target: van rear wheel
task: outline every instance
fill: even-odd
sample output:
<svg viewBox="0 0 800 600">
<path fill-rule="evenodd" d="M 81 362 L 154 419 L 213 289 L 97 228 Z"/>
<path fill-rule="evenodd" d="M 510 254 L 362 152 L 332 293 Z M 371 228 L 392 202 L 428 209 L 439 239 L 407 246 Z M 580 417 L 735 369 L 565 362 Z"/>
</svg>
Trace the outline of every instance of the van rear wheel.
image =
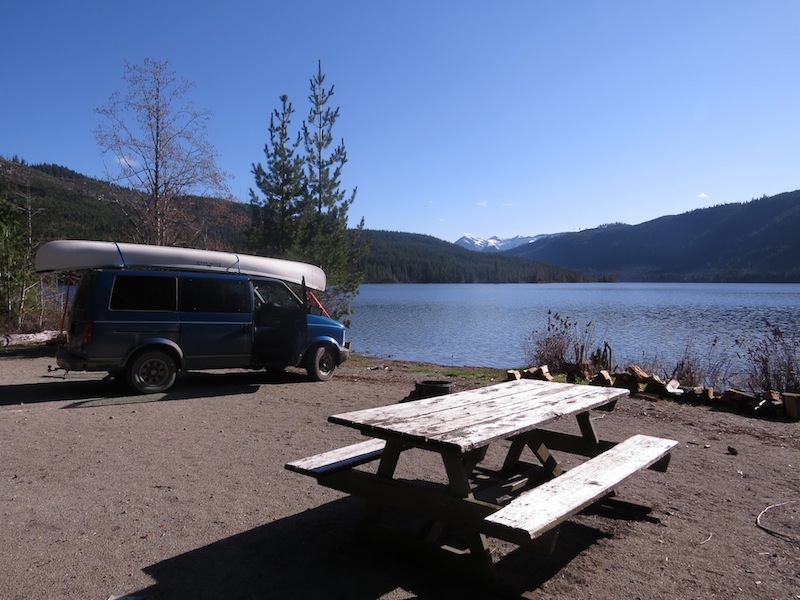
<svg viewBox="0 0 800 600">
<path fill-rule="evenodd" d="M 168 353 L 159 350 L 145 351 L 134 358 L 127 370 L 127 379 L 130 386 L 139 393 L 154 393 L 166 391 L 173 385 L 176 379 L 177 369 L 175 361 Z"/>
<path fill-rule="evenodd" d="M 307 358 L 306 370 L 309 376 L 316 381 L 327 381 L 332 377 L 336 367 L 336 358 L 332 349 L 328 346 L 319 346 L 312 349 Z"/>
</svg>

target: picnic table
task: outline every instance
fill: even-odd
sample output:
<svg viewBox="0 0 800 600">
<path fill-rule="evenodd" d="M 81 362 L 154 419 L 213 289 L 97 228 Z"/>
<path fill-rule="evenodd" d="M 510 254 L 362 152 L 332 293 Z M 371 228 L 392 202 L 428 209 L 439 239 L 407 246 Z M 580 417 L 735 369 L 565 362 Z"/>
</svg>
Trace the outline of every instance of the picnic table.
<svg viewBox="0 0 800 600">
<path fill-rule="evenodd" d="M 558 525 L 589 506 L 615 498 L 615 488 L 643 468 L 665 471 L 676 441 L 638 434 L 618 443 L 598 438 L 589 410 L 609 410 L 629 393 L 626 389 L 547 382 L 523 379 L 443 396 L 332 415 L 328 421 L 358 430 L 370 439 L 285 464 L 287 469 L 316 478 L 318 484 L 370 500 L 362 533 L 407 550 L 412 556 L 491 577 L 495 576 L 487 536 L 524 546 L 540 538 L 554 538 Z M 395 476 L 401 455 L 416 449 L 441 456 L 446 483 L 422 482 Z M 409 533 L 382 521 L 381 515 L 390 508 L 417 516 L 417 527 Z M 498 470 L 481 467 L 490 446 L 501 444 L 502 465 Z M 546 425 L 570 417 L 577 419 L 577 433 L 544 429 Z M 552 452 L 563 452 L 588 458 L 567 471 Z M 527 448 L 537 460 L 534 464 L 522 459 Z M 650 510 L 644 505 L 620 503 L 624 507 Z M 458 533 L 459 544 L 453 544 L 453 532 Z"/>
</svg>

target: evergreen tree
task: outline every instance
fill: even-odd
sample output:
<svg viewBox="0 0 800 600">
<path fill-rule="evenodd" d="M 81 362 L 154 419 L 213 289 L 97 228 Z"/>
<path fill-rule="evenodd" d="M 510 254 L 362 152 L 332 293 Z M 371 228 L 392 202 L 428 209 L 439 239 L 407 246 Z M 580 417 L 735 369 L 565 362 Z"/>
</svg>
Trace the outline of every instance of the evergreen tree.
<svg viewBox="0 0 800 600">
<path fill-rule="evenodd" d="M 252 169 L 256 185 L 263 195 L 263 200 L 251 188 L 250 196 L 253 218 L 250 241 L 254 251 L 265 256 L 285 257 L 293 243 L 298 221 L 300 208 L 305 189 L 304 158 L 296 152 L 301 142 L 299 133 L 293 142 L 289 130 L 293 108 L 286 95 L 281 95 L 281 110 L 274 110 L 270 118 L 269 133 L 269 141 L 265 146 L 266 168 L 259 163 L 253 164 Z"/>
<path fill-rule="evenodd" d="M 356 229 L 348 229 L 348 211 L 355 199 L 356 188 L 348 196 L 340 183 L 342 169 L 348 159 L 343 141 L 332 147 L 334 140 L 332 131 L 339 114 L 339 108 L 332 109 L 329 104 L 335 87 L 324 88 L 325 76 L 318 62 L 318 72 L 310 81 L 309 100 L 311 104 L 307 120 L 302 127 L 302 137 L 305 150 L 306 184 L 296 236 L 289 254 L 294 258 L 322 266 L 328 275 L 330 290 L 325 296 L 329 310 L 338 317 L 349 314 L 351 302 L 364 275 L 359 269 L 366 251 L 361 235 L 364 227 L 363 218 Z"/>
</svg>

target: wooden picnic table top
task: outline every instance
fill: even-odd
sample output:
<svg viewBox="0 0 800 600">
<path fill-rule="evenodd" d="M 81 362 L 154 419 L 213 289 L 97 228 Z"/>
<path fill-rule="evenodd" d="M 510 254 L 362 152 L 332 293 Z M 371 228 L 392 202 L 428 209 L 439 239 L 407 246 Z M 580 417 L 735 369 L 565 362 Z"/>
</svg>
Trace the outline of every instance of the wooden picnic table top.
<svg viewBox="0 0 800 600">
<path fill-rule="evenodd" d="M 628 389 L 548 382 L 523 379 L 442 396 L 339 414 L 330 416 L 328 421 L 357 429 L 366 435 L 401 442 L 408 445 L 440 451 L 455 450 L 464 453 L 487 446 L 494 441 L 508 438 L 533 430 L 557 419 L 602 407 L 628 395 Z"/>
</svg>

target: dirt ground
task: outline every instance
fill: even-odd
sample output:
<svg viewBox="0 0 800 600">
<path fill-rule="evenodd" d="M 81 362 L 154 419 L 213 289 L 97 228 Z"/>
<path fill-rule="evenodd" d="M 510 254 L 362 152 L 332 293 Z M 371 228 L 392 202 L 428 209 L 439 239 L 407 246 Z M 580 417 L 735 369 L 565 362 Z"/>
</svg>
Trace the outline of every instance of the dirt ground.
<svg viewBox="0 0 800 600">
<path fill-rule="evenodd" d="M 326 422 L 330 414 L 397 402 L 408 396 L 417 381 L 447 378 L 458 390 L 490 383 L 451 369 L 357 357 L 326 384 L 310 382 L 299 372 L 277 376 L 245 372 L 188 374 L 169 393 L 134 397 L 118 383 L 103 381 L 101 374 L 50 372 L 51 357 L 0 355 L 0 512 L 3 521 L 0 548 L 0 599 L 106 599 L 118 596 L 149 598 L 339 598 L 343 599 L 488 598 L 496 594 L 354 538 L 364 502 L 317 485 L 313 479 L 284 470 L 288 461 L 360 440 L 356 432 Z M 596 515 L 579 515 L 563 525 L 553 554 L 491 542 L 501 577 L 512 583 L 503 592 L 528 598 L 665 599 L 800 598 L 800 423 L 762 420 L 677 402 L 630 398 L 619 403 L 615 411 L 593 415 L 596 429 L 605 439 L 621 439 L 640 432 L 679 440 L 667 473 L 640 472 L 619 490 L 625 498 L 650 503 L 659 522 L 622 520 Z M 404 468 L 417 474 L 437 467 L 412 456 Z"/>
</svg>

